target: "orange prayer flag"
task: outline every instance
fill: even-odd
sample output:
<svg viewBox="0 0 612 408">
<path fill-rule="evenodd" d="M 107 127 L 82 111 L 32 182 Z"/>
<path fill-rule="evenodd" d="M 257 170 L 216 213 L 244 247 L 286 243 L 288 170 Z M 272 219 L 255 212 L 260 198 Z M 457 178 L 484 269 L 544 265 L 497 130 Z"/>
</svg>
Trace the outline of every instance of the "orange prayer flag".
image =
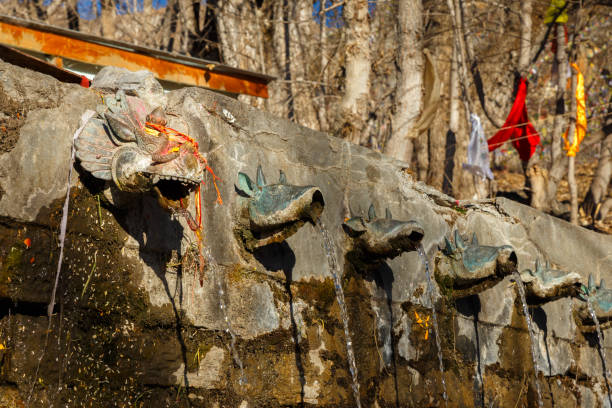
<svg viewBox="0 0 612 408">
<path fill-rule="evenodd" d="M 569 129 L 563 134 L 564 144 L 564 148 L 567 152 L 567 156 L 575 156 L 579 150 L 579 146 L 586 134 L 587 125 L 586 112 L 586 100 L 584 86 L 584 78 L 578 67 L 575 63 L 570 64 L 577 71 L 577 83 L 575 96 L 577 104 L 576 115 L 576 120 L 574 136 L 571 141 L 568 138 L 568 133 Z"/>
</svg>

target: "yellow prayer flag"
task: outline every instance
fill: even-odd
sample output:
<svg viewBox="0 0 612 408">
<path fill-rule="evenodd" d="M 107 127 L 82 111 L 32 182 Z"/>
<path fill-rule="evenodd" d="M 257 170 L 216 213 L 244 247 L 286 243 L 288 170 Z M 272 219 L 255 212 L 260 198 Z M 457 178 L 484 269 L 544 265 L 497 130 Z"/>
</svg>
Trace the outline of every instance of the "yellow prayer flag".
<svg viewBox="0 0 612 408">
<path fill-rule="evenodd" d="M 568 139 L 568 133 L 569 129 L 563 134 L 564 144 L 564 148 L 567 152 L 567 156 L 575 156 L 579 150 L 579 146 L 586 134 L 587 125 L 586 112 L 586 100 L 584 86 L 584 78 L 575 62 L 570 65 L 577 71 L 577 83 L 575 96 L 577 104 L 576 115 L 576 120 L 574 136 L 571 142 Z"/>
<path fill-rule="evenodd" d="M 566 4 L 566 0 L 551 0 L 551 4 L 547 10 L 543 21 L 546 24 L 552 24 L 554 17 L 558 15 L 558 17 L 553 21 L 556 23 L 564 24 L 568 22 L 567 8 L 564 8 Z M 558 12 L 563 9 L 563 12 L 560 13 Z"/>
</svg>

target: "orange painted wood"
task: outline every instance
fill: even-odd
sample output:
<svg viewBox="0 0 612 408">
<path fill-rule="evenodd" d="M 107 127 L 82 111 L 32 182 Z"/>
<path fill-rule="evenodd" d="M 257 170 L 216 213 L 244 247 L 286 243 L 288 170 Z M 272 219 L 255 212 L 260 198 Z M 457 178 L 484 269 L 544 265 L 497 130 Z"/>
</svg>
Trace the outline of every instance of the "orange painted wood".
<svg viewBox="0 0 612 408">
<path fill-rule="evenodd" d="M 234 93 L 238 93 L 268 98 L 267 80 L 257 78 L 245 78 L 246 75 L 221 73 L 210 70 L 161 59 L 135 52 L 66 36 L 0 21 L 0 43 L 18 47 L 25 49 L 96 65 L 121 67 L 132 71 L 147 70 L 151 72 L 159 79 Z"/>
</svg>

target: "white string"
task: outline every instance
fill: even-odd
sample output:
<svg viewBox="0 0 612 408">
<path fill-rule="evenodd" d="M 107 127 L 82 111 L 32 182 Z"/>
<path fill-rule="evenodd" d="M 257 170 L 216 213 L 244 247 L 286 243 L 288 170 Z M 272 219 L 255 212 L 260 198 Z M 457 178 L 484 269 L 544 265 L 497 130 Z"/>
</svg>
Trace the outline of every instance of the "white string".
<svg viewBox="0 0 612 408">
<path fill-rule="evenodd" d="M 88 109 L 81 117 L 81 126 L 76 131 L 73 136 L 71 148 L 71 154 L 67 184 L 67 189 L 66 196 L 62 212 L 62 217 L 60 227 L 60 233 L 59 237 L 60 245 L 60 251 L 54 287 L 51 295 L 51 299 L 47 309 L 49 319 L 51 319 L 52 314 L 55 302 L 56 292 L 59 280 L 63 257 L 65 237 L 66 236 L 67 222 L 71 184 L 71 180 L 73 168 L 73 164 L 75 159 L 75 142 L 83 130 L 86 124 L 96 112 Z"/>
</svg>

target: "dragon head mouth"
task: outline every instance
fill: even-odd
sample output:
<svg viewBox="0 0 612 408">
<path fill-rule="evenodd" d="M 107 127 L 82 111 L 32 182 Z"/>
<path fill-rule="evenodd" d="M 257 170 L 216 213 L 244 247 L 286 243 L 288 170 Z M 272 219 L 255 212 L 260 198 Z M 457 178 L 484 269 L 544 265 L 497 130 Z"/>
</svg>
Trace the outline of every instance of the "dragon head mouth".
<svg viewBox="0 0 612 408">
<path fill-rule="evenodd" d="M 516 270 L 518 259 L 512 247 L 508 245 L 498 246 L 480 246 L 475 233 L 471 243 L 465 243 L 459 232 L 455 230 L 454 245 L 449 239 L 445 238 L 446 245 L 441 254 L 437 257 L 436 264 L 435 276 L 440 285 L 448 289 L 452 297 L 457 298 L 466 297 L 483 291 L 491 287 Z"/>
<path fill-rule="evenodd" d="M 353 239 L 353 253 L 359 254 L 362 260 L 373 261 L 395 258 L 404 252 L 416 250 L 424 235 L 424 230 L 416 221 L 400 221 L 393 219 L 389 210 L 387 208 L 385 218 L 377 218 L 373 205 L 369 207 L 367 220 L 360 216 L 353 217 L 347 220 L 343 224 L 343 228 L 346 234 Z"/>
<path fill-rule="evenodd" d="M 180 201 L 188 199 L 190 193 L 194 191 L 203 180 L 203 167 L 194 156 L 186 153 L 180 155 L 175 159 L 165 163 L 153 163 L 150 156 L 140 149 L 134 146 L 122 146 L 114 153 L 111 164 L 111 176 L 116 186 L 123 191 L 142 193 L 142 192 L 153 191 L 158 198 L 161 206 L 168 210 L 179 207 Z"/>
<path fill-rule="evenodd" d="M 84 169 L 92 173 L 94 177 L 113 182 L 119 190 L 134 193 L 154 192 L 161 206 L 171 212 L 184 212 L 187 207 L 190 193 L 197 189 L 203 178 L 206 160 L 199 153 L 197 143 L 186 135 L 165 126 L 167 122 L 163 110 L 159 108 L 144 116 L 145 107 L 142 101 L 119 92 L 115 101 L 110 97 L 105 99 L 106 105 L 97 109 L 100 113 L 89 121 L 75 144 L 76 148 L 76 155 Z"/>
<path fill-rule="evenodd" d="M 315 186 L 297 186 L 288 184 L 284 173 L 280 171 L 280 178 L 278 184 L 267 184 L 260 165 L 257 170 L 257 184 L 254 184 L 246 174 L 240 172 L 237 187 L 247 197 L 243 204 L 242 209 L 248 220 L 246 228 L 251 239 L 245 240 L 246 247 L 250 250 L 273 243 L 280 243 L 292 235 L 307 222 L 315 223 L 321 215 L 325 205 L 321 191 Z"/>
</svg>

